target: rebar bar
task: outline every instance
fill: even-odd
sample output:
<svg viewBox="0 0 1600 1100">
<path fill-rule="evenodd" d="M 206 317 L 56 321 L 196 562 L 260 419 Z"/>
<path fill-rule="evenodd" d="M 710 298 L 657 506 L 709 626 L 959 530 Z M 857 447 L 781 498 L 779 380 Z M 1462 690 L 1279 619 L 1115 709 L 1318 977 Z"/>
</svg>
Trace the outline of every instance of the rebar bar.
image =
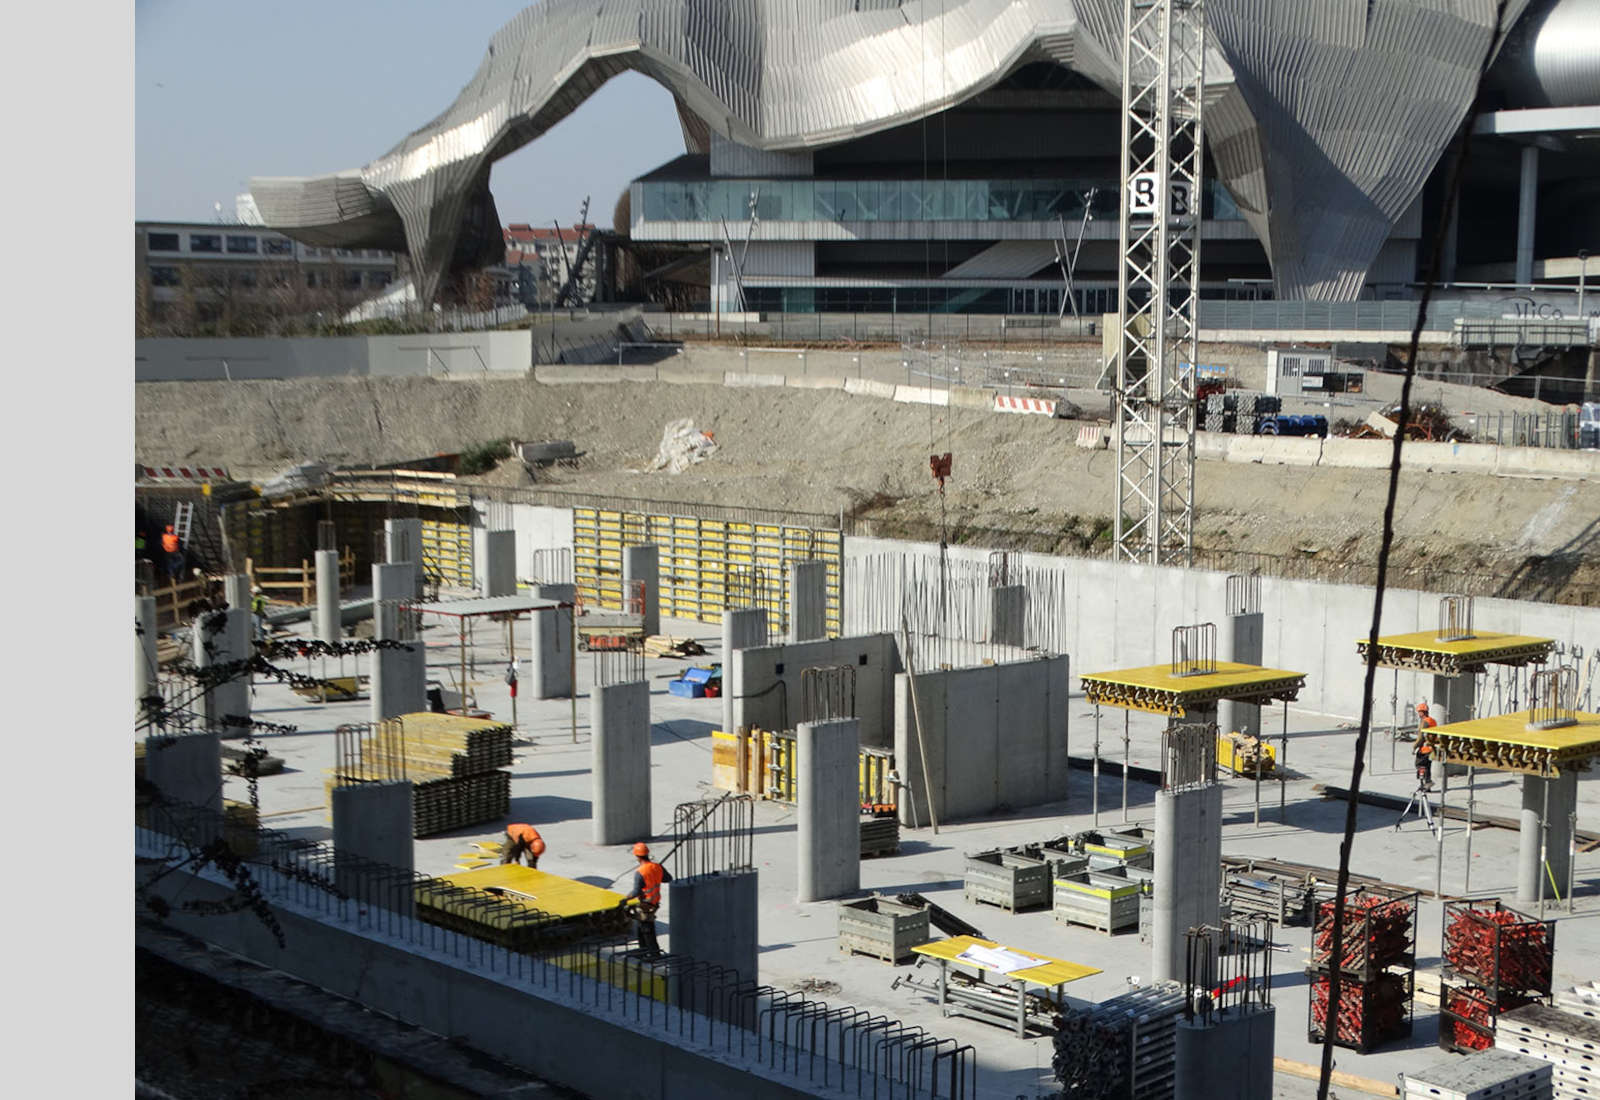
<svg viewBox="0 0 1600 1100">
<path fill-rule="evenodd" d="M 1467 640 L 1475 637 L 1473 628 L 1474 608 L 1474 597 L 1465 595 L 1449 595 L 1441 598 L 1439 602 L 1437 640 L 1441 642 Z"/>
<path fill-rule="evenodd" d="M 854 667 L 849 665 L 807 667 L 801 671 L 801 695 L 798 718 L 799 724 L 852 718 L 856 717 L 856 672 Z"/>
<path fill-rule="evenodd" d="M 753 867 L 754 799 L 746 794 L 680 804 L 675 808 L 673 820 L 674 850 L 678 859 L 677 875 L 681 878 L 749 870 Z"/>
<path fill-rule="evenodd" d="M 1213 622 L 1175 627 L 1172 632 L 1171 657 L 1171 673 L 1175 678 L 1215 673 L 1217 664 L 1217 628 Z"/>
<path fill-rule="evenodd" d="M 1248 574 L 1229 574 L 1225 580 L 1225 613 L 1230 616 L 1260 613 L 1261 607 L 1261 578 L 1259 572 L 1252 572 Z"/>
<path fill-rule="evenodd" d="M 1171 791 L 1209 784 L 1215 781 L 1216 772 L 1218 727 L 1213 723 L 1186 723 L 1170 725 L 1162 734 L 1162 788 Z"/>
</svg>

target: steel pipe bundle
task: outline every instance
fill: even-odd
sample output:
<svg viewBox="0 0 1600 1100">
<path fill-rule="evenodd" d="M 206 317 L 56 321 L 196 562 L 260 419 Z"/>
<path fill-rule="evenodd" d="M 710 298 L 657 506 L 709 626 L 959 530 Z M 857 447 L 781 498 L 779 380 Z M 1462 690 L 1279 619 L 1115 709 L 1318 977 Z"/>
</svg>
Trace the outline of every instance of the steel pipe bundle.
<svg viewBox="0 0 1600 1100">
<path fill-rule="evenodd" d="M 1184 1008 L 1183 985 L 1169 980 L 1133 990 L 1099 1004 L 1063 1014 L 1055 1035 L 1052 1066 L 1065 1096 L 1077 1100 L 1151 1100 L 1172 1095 L 1176 1039 L 1174 1027 Z"/>
</svg>

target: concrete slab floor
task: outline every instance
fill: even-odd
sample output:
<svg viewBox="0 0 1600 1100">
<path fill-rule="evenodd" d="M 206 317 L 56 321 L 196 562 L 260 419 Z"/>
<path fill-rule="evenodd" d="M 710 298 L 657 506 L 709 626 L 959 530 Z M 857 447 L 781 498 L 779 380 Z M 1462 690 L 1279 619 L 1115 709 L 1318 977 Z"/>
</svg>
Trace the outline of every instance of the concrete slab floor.
<svg viewBox="0 0 1600 1100">
<path fill-rule="evenodd" d="M 761 981 L 782 988 L 810 987 L 820 998 L 886 1013 L 977 1046 L 983 1096 L 1013 1098 L 1054 1094 L 1049 1038 L 1020 1040 L 1002 1028 L 946 1017 L 921 992 L 889 988 L 895 976 L 909 970 L 837 951 L 834 902 L 796 903 L 795 810 L 779 803 L 756 804 L 755 854 L 761 877 Z M 1000 942 L 1096 966 L 1104 972 L 1068 987 L 1075 999 L 1104 1000 L 1150 972 L 1149 949 L 1134 932 L 1113 937 L 1054 922 L 1048 911 L 1015 914 L 962 901 L 963 853 L 1090 828 L 1091 778 L 1075 770 L 1067 802 L 904 833 L 901 855 L 862 861 L 862 893 L 921 892 Z M 510 819 L 536 823 L 549 846 L 541 868 L 600 886 L 625 881 L 634 864 L 626 847 L 591 844 L 589 705 L 592 658 L 578 654 L 576 730 L 570 701 L 520 698 Z M 1335 868 L 1345 808 L 1316 794 L 1313 784 L 1349 785 L 1353 731 L 1290 706 L 1286 825 L 1279 822 L 1277 782 L 1261 784 L 1262 825 L 1252 824 L 1256 788 L 1249 780 L 1229 779 L 1225 793 L 1224 854 L 1277 858 Z M 325 840 L 332 831 L 322 782 L 334 759 L 334 727 L 370 718 L 369 702 L 310 704 L 277 683 L 257 683 L 252 702 L 257 719 L 297 726 L 297 733 L 263 735 L 267 751 L 286 760 L 286 771 L 258 781 L 264 827 Z M 682 699 L 668 694 L 666 683 L 690 664 L 720 660 L 720 624 L 665 620 L 663 631 L 696 639 L 710 651 L 704 659 L 647 659 L 652 711 L 652 811 L 659 851 L 669 848 L 673 805 L 710 796 L 711 732 L 721 721 L 721 699 Z M 1436 844 L 1427 827 L 1411 818 L 1396 832 L 1396 811 L 1362 807 L 1352 870 L 1429 892 L 1434 888 Z M 1280 929 L 1273 958 L 1278 1056 L 1315 1065 L 1321 1052 L 1306 1036 L 1308 929 Z M 1600 853 L 1578 854 L 1574 912 L 1557 912 L 1557 987 L 1600 976 L 1591 961 L 1600 943 Z M 1437 1056 L 1435 1010 L 1419 1007 L 1412 1038 L 1367 1056 L 1336 1049 L 1336 1068 L 1384 1082 Z M 1472 836 L 1472 895 L 1512 899 L 1518 837 L 1509 830 L 1479 827 Z M 482 708 L 509 721 L 504 629 L 477 629 L 467 676 Z M 1363 788 L 1405 797 L 1414 787 L 1407 744 L 1391 749 L 1386 731 L 1377 735 Z M 416 842 L 416 869 L 447 874 L 473 841 L 495 837 L 503 822 Z M 460 664 L 454 630 L 431 625 L 424 632 L 429 676 L 452 686 Z M 1521 806 L 1516 778 L 1489 774 L 1475 783 L 1479 811 L 1513 817 Z M 1129 721 L 1129 756 L 1135 766 L 1156 767 L 1162 718 L 1135 714 Z M 1441 905 L 1424 897 L 1419 916 L 1419 970 L 1438 969 Z M 1464 822 L 1446 830 L 1444 891 L 1462 891 L 1466 835 Z M 1073 696 L 1068 741 L 1074 757 L 1093 751 L 1093 707 Z M 1121 823 L 1121 779 L 1103 774 L 1100 785 L 1101 826 Z M 364 658 L 291 663 L 295 670 L 328 676 L 367 672 Z M 1102 713 L 1102 754 L 1122 759 L 1122 714 L 1106 708 Z M 1128 821 L 1152 824 L 1154 789 L 1130 781 Z M 1600 825 L 1600 786 L 1579 786 L 1579 826 Z M 1314 1084 L 1279 1074 L 1275 1096 L 1314 1096 Z M 1263 730 L 1275 741 L 1283 723 L 1281 706 L 1264 715 Z M 243 779 L 226 778 L 226 797 L 246 799 Z M 1451 779 L 1449 802 L 1461 805 L 1465 779 Z M 529 625 L 517 629 L 516 651 L 527 656 Z M 660 926 L 671 949 L 670 898 Z M 1377 694 L 1388 704 L 1381 675 Z"/>
</svg>

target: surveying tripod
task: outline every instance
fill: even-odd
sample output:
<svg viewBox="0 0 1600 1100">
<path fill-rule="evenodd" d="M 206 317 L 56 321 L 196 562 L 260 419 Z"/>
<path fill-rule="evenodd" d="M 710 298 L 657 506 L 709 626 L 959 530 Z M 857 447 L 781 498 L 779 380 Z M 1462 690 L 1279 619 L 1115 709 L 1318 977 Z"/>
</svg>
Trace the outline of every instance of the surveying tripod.
<svg viewBox="0 0 1600 1100">
<path fill-rule="evenodd" d="M 1436 832 L 1442 826 L 1435 819 L 1428 796 L 1429 788 L 1420 781 L 1410 800 L 1395 823 L 1394 830 L 1399 830 L 1407 815 L 1414 812 L 1425 821 L 1432 832 Z"/>
</svg>

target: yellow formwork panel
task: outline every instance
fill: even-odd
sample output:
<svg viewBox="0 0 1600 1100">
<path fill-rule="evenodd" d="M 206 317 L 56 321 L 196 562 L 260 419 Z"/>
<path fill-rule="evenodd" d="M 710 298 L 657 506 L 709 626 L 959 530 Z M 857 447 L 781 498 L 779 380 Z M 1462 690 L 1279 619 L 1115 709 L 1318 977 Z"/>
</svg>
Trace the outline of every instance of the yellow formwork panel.
<svg viewBox="0 0 1600 1100">
<path fill-rule="evenodd" d="M 970 936 L 957 936 L 912 947 L 913 952 L 930 957 L 954 962 L 967 949 L 974 946 L 1010 951 L 1039 961 L 1039 965 L 1009 972 L 1002 977 L 1006 979 L 1018 979 L 1031 984 L 1049 988 L 1102 973 L 1100 969 Z M 989 968 L 963 960 L 959 964 L 981 970 Z"/>
<path fill-rule="evenodd" d="M 1082 684 L 1087 700 L 1095 704 L 1181 717 L 1192 707 L 1221 700 L 1252 702 L 1295 699 L 1305 680 L 1305 674 L 1232 662 L 1217 661 L 1215 672 L 1185 676 L 1173 676 L 1169 664 L 1083 675 Z"/>
<path fill-rule="evenodd" d="M 1478 668 L 1486 664 L 1518 665 L 1543 662 L 1554 645 L 1554 639 L 1481 631 L 1471 638 L 1449 641 L 1440 641 L 1434 631 L 1421 631 L 1380 637 L 1378 641 L 1378 664 L 1383 667 L 1451 673 Z M 1367 639 L 1357 639 L 1357 649 L 1363 660 L 1367 656 L 1368 644 Z"/>
<path fill-rule="evenodd" d="M 1552 729 L 1529 729 L 1532 712 L 1524 711 L 1443 725 L 1424 732 L 1425 736 L 1441 753 L 1446 761 L 1498 770 L 1545 776 L 1568 770 L 1584 770 L 1600 751 L 1600 714 L 1576 712 L 1574 724 Z"/>
<path fill-rule="evenodd" d="M 507 864 L 438 877 L 435 881 L 472 890 L 500 892 L 505 901 L 561 918 L 581 916 L 613 910 L 623 899 L 622 895 L 612 891 L 517 864 Z"/>
</svg>

